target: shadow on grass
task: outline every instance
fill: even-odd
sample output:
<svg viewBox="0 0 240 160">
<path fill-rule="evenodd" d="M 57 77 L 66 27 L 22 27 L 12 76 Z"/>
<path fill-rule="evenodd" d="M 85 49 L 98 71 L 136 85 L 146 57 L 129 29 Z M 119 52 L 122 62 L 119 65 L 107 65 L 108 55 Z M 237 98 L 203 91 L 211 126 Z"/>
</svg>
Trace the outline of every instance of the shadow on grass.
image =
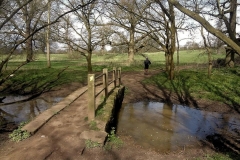
<svg viewBox="0 0 240 160">
<path fill-rule="evenodd" d="M 219 79 L 208 79 L 202 72 L 198 72 L 190 73 L 192 72 L 187 72 L 180 75 L 177 75 L 175 79 L 171 81 L 166 79 L 167 76 L 165 72 L 155 77 L 150 77 L 150 83 L 157 85 L 159 89 L 162 93 L 162 98 L 163 102 L 168 102 L 173 103 L 174 97 L 177 102 L 183 105 L 191 105 L 196 108 L 200 108 L 198 101 L 203 97 L 208 99 L 212 101 L 217 101 L 222 103 L 229 107 L 230 111 L 235 111 L 240 113 L 240 106 L 239 102 L 238 97 L 240 97 L 240 93 L 238 89 L 238 81 L 235 81 L 234 76 L 229 81 L 228 79 L 229 83 L 221 83 L 225 78 Z M 143 83 L 143 88 L 147 90 L 151 94 L 155 96 L 154 91 L 149 90 Z"/>
<path fill-rule="evenodd" d="M 240 73 L 239 73 L 235 70 L 230 70 L 231 73 L 236 75 L 236 76 L 240 77 Z"/>
<path fill-rule="evenodd" d="M 173 90 L 170 90 L 165 87 L 165 83 L 166 83 L 170 80 L 166 80 L 162 83 L 158 82 L 160 81 L 156 81 L 153 83 L 157 84 L 158 87 L 161 91 L 163 95 L 163 97 L 161 97 L 148 88 L 147 88 L 145 84 L 142 84 L 143 88 L 149 93 L 160 99 L 161 99 L 161 101 L 168 103 L 173 104 L 173 97 L 177 97 L 177 99 L 180 103 L 182 105 L 189 105 L 191 102 L 195 108 L 199 108 L 197 101 L 194 98 L 190 93 L 190 89 L 186 84 L 187 79 L 185 79 L 179 83 L 182 83 L 181 86 L 176 86 L 178 85 L 172 82 L 174 81 L 170 81 L 171 87 L 172 85 Z"/>
<path fill-rule="evenodd" d="M 228 105 L 230 109 L 234 109 L 236 112 L 240 113 L 240 106 L 237 101 L 233 100 L 235 99 L 229 96 L 229 95 L 222 91 L 220 87 L 210 84 L 206 83 L 205 86 L 208 90 L 211 90 L 211 92 L 218 96 L 219 96 L 225 100 L 225 102 L 222 102 L 227 105 Z M 237 92 L 233 91 L 231 91 L 236 93 L 234 94 L 237 94 L 240 98 L 240 94 L 236 91 Z M 230 102 L 232 104 L 230 104 L 226 102 Z M 230 88 L 227 89 L 231 90 Z"/>
<path fill-rule="evenodd" d="M 235 137 L 224 136 L 220 134 L 213 134 L 215 135 L 210 135 L 205 138 L 207 139 L 201 142 L 206 145 L 216 151 L 224 154 L 229 156 L 231 159 L 235 160 L 239 160 L 240 158 L 240 146 L 239 142 L 240 140 Z"/>
</svg>

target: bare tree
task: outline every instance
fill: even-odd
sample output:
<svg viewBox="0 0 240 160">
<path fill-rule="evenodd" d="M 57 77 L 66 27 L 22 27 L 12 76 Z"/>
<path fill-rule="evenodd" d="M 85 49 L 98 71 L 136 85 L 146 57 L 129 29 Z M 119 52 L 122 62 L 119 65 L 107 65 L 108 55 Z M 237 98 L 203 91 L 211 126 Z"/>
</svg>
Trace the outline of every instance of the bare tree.
<svg viewBox="0 0 240 160">
<path fill-rule="evenodd" d="M 109 38 L 112 34 L 112 31 L 111 26 L 105 25 L 99 25 L 101 26 L 97 28 L 99 29 L 97 30 L 101 40 L 100 44 L 101 52 L 102 56 L 104 53 L 106 44 L 107 45 L 111 45 L 111 40 L 110 42 Z"/>
<path fill-rule="evenodd" d="M 37 26 L 30 26 L 31 30 L 30 34 L 29 35 L 24 37 L 23 35 L 25 34 L 23 30 L 20 29 L 24 27 L 25 22 L 29 22 L 28 20 L 24 20 L 20 18 L 23 17 L 27 17 L 32 15 L 23 15 L 23 13 L 31 14 L 27 12 L 29 10 L 24 10 L 24 13 L 22 10 L 28 6 L 31 5 L 32 0 L 25 1 L 25 3 L 22 3 L 22 1 L 18 0 L 15 1 L 3 1 L 7 3 L 2 3 L 0 7 L 1 23 L 0 33 L 1 41 L 5 43 L 7 49 L 5 58 L 2 61 L 0 65 L 0 70 L 2 74 L 3 65 L 7 64 L 11 57 L 14 52 L 19 47 L 23 48 L 25 47 L 25 43 L 40 31 L 50 25 L 57 23 L 63 16 L 89 5 L 90 4 L 96 1 L 97 0 L 90 0 L 85 3 L 86 4 L 80 5 L 82 4 L 76 5 L 75 8 L 70 9 L 72 10 L 65 10 L 65 12 L 59 15 L 52 20 L 49 24 L 45 23 L 43 24 L 41 23 L 35 23 Z M 10 76 L 10 75 L 14 73 L 22 66 L 29 62 L 30 61 L 25 61 L 5 77 L 1 77 L 0 84 L 4 83 Z M 39 22 L 40 22 L 39 19 L 43 13 L 41 9 L 45 9 L 45 8 L 38 7 L 36 9 L 40 10 L 38 16 L 34 19 Z M 14 6 L 20 6 L 16 9 L 15 10 L 16 7 Z M 19 19 L 16 18 L 19 17 Z M 16 25 L 18 24 L 19 26 Z"/>
<path fill-rule="evenodd" d="M 175 13 L 173 9 L 173 6 L 166 1 L 162 1 L 158 0 L 159 1 L 149 1 L 146 3 L 150 3 L 150 7 L 146 10 L 144 14 L 141 14 L 141 16 L 148 29 L 148 37 L 150 37 L 159 45 L 158 49 L 162 49 L 165 53 L 166 63 L 166 72 L 168 73 L 169 79 L 173 79 L 174 77 L 174 70 L 175 64 L 174 66 L 173 56 L 176 49 L 175 45 L 176 43 L 176 36 L 177 28 L 175 22 Z"/>
<path fill-rule="evenodd" d="M 27 58 L 26 56 L 26 61 L 28 62 L 33 61 L 33 36 L 30 36 L 33 31 L 37 28 L 43 14 L 46 10 L 46 4 L 45 4 L 41 1 L 37 0 L 39 1 L 35 1 L 31 2 L 24 6 L 18 14 L 18 15 L 13 18 L 10 20 L 15 29 L 13 32 L 13 34 L 17 34 L 25 39 L 28 37 L 29 37 L 26 41 L 24 48 L 26 52 Z M 18 6 L 22 6 L 24 2 L 25 1 L 20 0 L 16 0 L 16 3 Z"/>
<path fill-rule="evenodd" d="M 114 46 L 127 45 L 128 47 L 128 60 L 129 64 L 133 62 L 135 53 L 141 49 L 144 46 L 142 42 L 147 36 L 149 33 L 143 30 L 144 27 L 141 25 L 144 25 L 142 19 L 141 15 L 140 17 L 140 12 L 144 12 L 148 7 L 148 3 L 139 3 L 138 1 L 134 0 L 127 1 L 123 0 L 110 0 L 112 1 L 108 1 L 104 2 L 106 3 L 107 13 L 104 15 L 111 20 L 111 21 L 106 24 L 114 26 L 113 36 L 117 39 L 119 40 L 117 41 L 113 41 L 112 44 Z M 135 44 L 140 43 L 139 46 Z"/>
<path fill-rule="evenodd" d="M 238 4 L 236 0 L 226 0 L 222 1 L 216 0 L 209 0 L 204 2 L 206 3 L 203 3 L 204 7 L 199 7 L 200 5 L 193 2 L 199 2 L 197 1 L 188 1 L 192 3 L 189 5 L 193 7 L 189 8 L 183 6 L 185 5 L 179 3 L 177 0 L 169 0 L 170 3 L 173 4 L 176 8 L 198 22 L 210 33 L 217 37 L 230 47 L 227 49 L 226 58 L 226 66 L 230 66 L 234 65 L 234 55 L 236 52 L 239 56 L 240 54 L 240 43 L 237 38 L 236 35 L 237 13 L 237 8 L 239 4 Z M 210 23 L 211 19 L 206 19 L 209 18 L 209 17 L 213 19 L 219 19 L 224 21 L 225 26 L 226 30 L 224 32 L 215 27 Z M 207 16 L 204 15 L 209 15 Z"/>
<path fill-rule="evenodd" d="M 210 50 L 211 46 L 211 45 L 208 44 L 207 41 L 208 38 L 205 37 L 203 27 L 201 27 L 201 35 L 203 39 L 204 43 L 204 46 L 208 55 L 208 77 L 210 78 L 211 77 L 212 65 L 212 61 L 211 48 Z"/>
<path fill-rule="evenodd" d="M 3 66 L 8 62 L 13 52 L 17 47 L 15 47 L 19 38 L 17 35 L 13 34 L 15 28 L 10 25 L 11 20 L 16 16 L 21 9 L 33 1 L 34 0 L 27 0 L 16 8 L 15 1 L 1 1 L 0 10 L 0 29 L 1 43 L 3 47 L 4 48 L 5 48 L 4 52 L 1 53 L 4 54 L 9 54 L 1 61 L 0 66 L 0 73 L 2 73 Z M 2 49 L 1 47 L 1 51 L 3 51 Z M 9 32 L 10 30 L 10 34 Z"/>
<path fill-rule="evenodd" d="M 0 31 L 4 25 L 10 21 L 13 17 L 14 16 L 18 13 L 19 9 L 20 11 L 21 9 L 32 1 L 34 0 L 29 0 L 24 3 L 16 9 L 10 10 L 12 9 L 8 8 L 10 4 L 8 4 L 13 2 L 9 1 L 0 0 L 0 6 L 1 14 L 1 18 Z M 4 16 L 3 13 L 4 11 L 8 11 L 10 12 L 6 17 L 6 13 Z M 6 7 L 7 5 L 7 9 Z"/>
<path fill-rule="evenodd" d="M 92 71 L 92 65 L 91 60 L 93 52 L 101 43 L 102 39 L 98 32 L 99 28 L 96 24 L 97 20 L 99 16 L 100 15 L 96 14 L 97 1 L 94 2 L 76 11 L 71 14 L 71 17 L 68 17 L 64 18 L 65 22 L 62 26 L 62 33 L 59 34 L 62 39 L 61 42 L 67 44 L 72 50 L 76 51 L 85 57 L 87 62 L 88 72 L 91 73 Z M 75 0 L 68 0 L 68 2 L 66 3 L 62 3 L 66 8 L 70 9 L 75 8 L 75 6 L 79 4 L 79 1 Z M 87 3 L 88 2 L 84 0 L 80 0 L 81 4 L 83 5 Z"/>
</svg>

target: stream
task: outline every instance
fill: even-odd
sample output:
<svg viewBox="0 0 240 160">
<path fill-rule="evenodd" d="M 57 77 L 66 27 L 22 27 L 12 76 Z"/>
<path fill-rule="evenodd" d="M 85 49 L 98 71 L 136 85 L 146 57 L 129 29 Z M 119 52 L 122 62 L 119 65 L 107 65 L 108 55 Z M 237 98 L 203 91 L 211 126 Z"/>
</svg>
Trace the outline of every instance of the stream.
<svg viewBox="0 0 240 160">
<path fill-rule="evenodd" d="M 164 153 L 187 147 L 192 147 L 196 146 L 199 142 L 199 140 L 204 140 L 207 136 L 217 134 L 219 129 L 224 129 L 224 131 L 229 132 L 240 131 L 240 117 L 232 117 L 220 114 L 216 112 L 211 112 L 199 110 L 185 106 L 179 105 L 171 105 L 163 103 L 157 102 L 140 102 L 136 103 L 128 104 L 123 104 L 119 114 L 118 120 L 117 133 L 119 135 L 129 136 L 133 138 L 135 142 L 136 142 L 142 146 L 148 148 Z"/>
<path fill-rule="evenodd" d="M 44 111 L 56 104 L 64 98 L 60 97 L 41 97 L 41 96 L 31 100 L 24 102 L 17 102 L 22 100 L 29 98 L 26 96 L 7 96 L 2 102 L 0 108 L 0 117 L 5 119 L 8 122 L 18 124 L 22 122 L 30 121 L 35 117 Z M 16 102 L 16 103 L 11 104 L 7 105 L 4 105 L 4 103 L 10 103 L 12 102 Z"/>
</svg>

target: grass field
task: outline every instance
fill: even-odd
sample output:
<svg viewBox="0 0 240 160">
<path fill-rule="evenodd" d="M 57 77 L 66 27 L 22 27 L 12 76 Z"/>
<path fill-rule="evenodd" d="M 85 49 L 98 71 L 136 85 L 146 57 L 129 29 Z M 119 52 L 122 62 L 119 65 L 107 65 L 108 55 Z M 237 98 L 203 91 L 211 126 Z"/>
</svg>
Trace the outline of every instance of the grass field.
<svg viewBox="0 0 240 160">
<path fill-rule="evenodd" d="M 135 59 L 134 63 L 130 66 L 127 65 L 128 58 L 127 53 L 119 54 L 113 54 L 109 53 L 104 55 L 99 55 L 93 54 L 92 59 L 93 71 L 96 72 L 101 71 L 102 68 L 106 67 L 110 68 L 115 67 L 122 67 L 123 71 L 139 71 L 143 69 L 143 61 L 146 59 L 142 55 L 136 54 L 134 58 Z M 61 69 L 67 67 L 73 70 L 77 70 L 80 72 L 85 74 L 87 71 L 87 65 L 85 57 L 78 55 L 80 54 L 51 54 L 51 69 Z M 182 51 L 179 53 L 180 65 L 194 64 L 197 66 L 198 64 L 207 63 L 207 55 L 202 51 L 195 51 L 189 50 L 191 51 Z M 35 74 L 37 70 L 40 72 L 47 69 L 47 59 L 45 54 L 37 54 L 34 61 L 22 67 L 20 70 L 28 70 L 29 73 L 33 69 Z M 165 60 L 164 52 L 158 52 L 154 53 L 143 53 L 150 59 L 152 63 L 151 68 L 153 69 L 160 68 L 164 68 Z M 8 64 L 5 72 L 13 69 L 20 65 L 25 59 L 25 55 L 14 55 Z M 213 59 L 222 58 L 226 55 L 220 54 L 213 54 Z M 174 60 L 177 61 L 177 55 L 175 54 Z"/>
<path fill-rule="evenodd" d="M 107 54 L 101 55 L 93 54 L 92 59 L 92 64 L 95 65 L 110 65 L 114 64 L 121 65 L 121 66 L 126 64 L 128 59 L 127 53 L 120 54 L 116 54 L 108 53 Z M 86 62 L 85 57 L 81 56 L 76 53 L 74 54 L 51 54 L 52 67 L 57 67 L 60 60 L 63 64 L 61 65 L 66 65 L 77 66 L 86 65 Z M 180 51 L 179 56 L 180 61 L 180 65 L 185 64 L 194 63 L 196 64 L 207 63 L 208 58 L 206 52 L 205 54 L 203 50 L 190 50 L 186 51 Z M 144 55 L 148 57 L 151 61 L 154 64 L 159 64 L 164 65 L 165 61 L 165 59 L 164 52 L 155 52 L 153 53 L 144 53 Z M 38 54 L 34 56 L 36 60 L 27 66 L 29 66 L 42 68 L 46 67 L 47 63 L 46 60 L 47 59 L 45 54 Z M 134 58 L 135 62 L 135 64 L 142 64 L 145 58 L 140 54 L 136 54 Z M 18 56 L 15 55 L 10 62 L 10 64 L 12 64 L 12 62 L 20 62 L 25 60 L 25 56 L 22 55 Z M 213 60 L 215 60 L 218 58 L 223 58 L 226 56 L 223 54 L 212 54 Z M 177 54 L 175 53 L 174 58 L 175 63 L 177 60 Z M 13 65 L 8 65 L 10 67 Z"/>
</svg>

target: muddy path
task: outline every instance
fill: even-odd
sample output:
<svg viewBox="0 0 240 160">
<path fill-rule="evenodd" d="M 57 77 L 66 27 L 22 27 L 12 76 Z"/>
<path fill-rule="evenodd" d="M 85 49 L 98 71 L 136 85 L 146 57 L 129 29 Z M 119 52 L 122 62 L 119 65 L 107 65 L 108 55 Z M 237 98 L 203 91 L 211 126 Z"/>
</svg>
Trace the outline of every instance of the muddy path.
<svg viewBox="0 0 240 160">
<path fill-rule="evenodd" d="M 14 160 L 40 159 L 65 160 L 83 159 L 90 160 L 94 159 L 99 160 L 126 159 L 152 160 L 159 159 L 191 159 L 198 158 L 202 159 L 218 151 L 225 152 L 233 150 L 239 153 L 240 143 L 240 132 L 237 130 L 235 135 L 230 135 L 223 130 L 221 135 L 215 135 L 203 141 L 199 141 L 194 148 L 181 148 L 175 151 L 162 154 L 149 149 L 144 148 L 136 143 L 131 137 L 119 137 L 123 140 L 124 144 L 121 148 L 116 148 L 109 150 L 101 148 L 94 148 L 92 149 L 84 148 L 84 142 L 79 141 L 79 137 L 82 131 L 89 129 L 87 123 L 84 119 L 87 115 L 85 106 L 82 108 L 78 106 L 83 106 L 87 99 L 84 95 L 81 100 L 77 100 L 68 107 L 55 116 L 34 135 L 28 139 L 18 143 L 12 142 L 7 139 L 7 133 L 0 133 L 2 136 L 2 143 L 0 143 L 0 159 L 5 160 L 9 159 Z M 141 82 L 144 78 L 157 74 L 163 70 L 152 70 L 148 75 L 144 75 L 143 72 L 122 72 L 122 83 L 126 88 L 126 90 L 123 103 L 129 103 L 141 101 L 152 101 L 165 102 L 177 104 L 181 104 L 181 102 L 178 95 L 152 85 L 146 85 Z M 211 111 L 216 111 L 223 114 L 228 113 L 227 116 L 239 116 L 239 114 L 231 110 L 228 106 L 215 102 L 198 99 L 193 99 L 189 101 L 189 107 L 196 107 L 199 109 Z M 44 94 L 41 96 L 66 96 L 83 85 L 74 83 L 70 85 L 63 86 L 52 91 Z"/>
</svg>

